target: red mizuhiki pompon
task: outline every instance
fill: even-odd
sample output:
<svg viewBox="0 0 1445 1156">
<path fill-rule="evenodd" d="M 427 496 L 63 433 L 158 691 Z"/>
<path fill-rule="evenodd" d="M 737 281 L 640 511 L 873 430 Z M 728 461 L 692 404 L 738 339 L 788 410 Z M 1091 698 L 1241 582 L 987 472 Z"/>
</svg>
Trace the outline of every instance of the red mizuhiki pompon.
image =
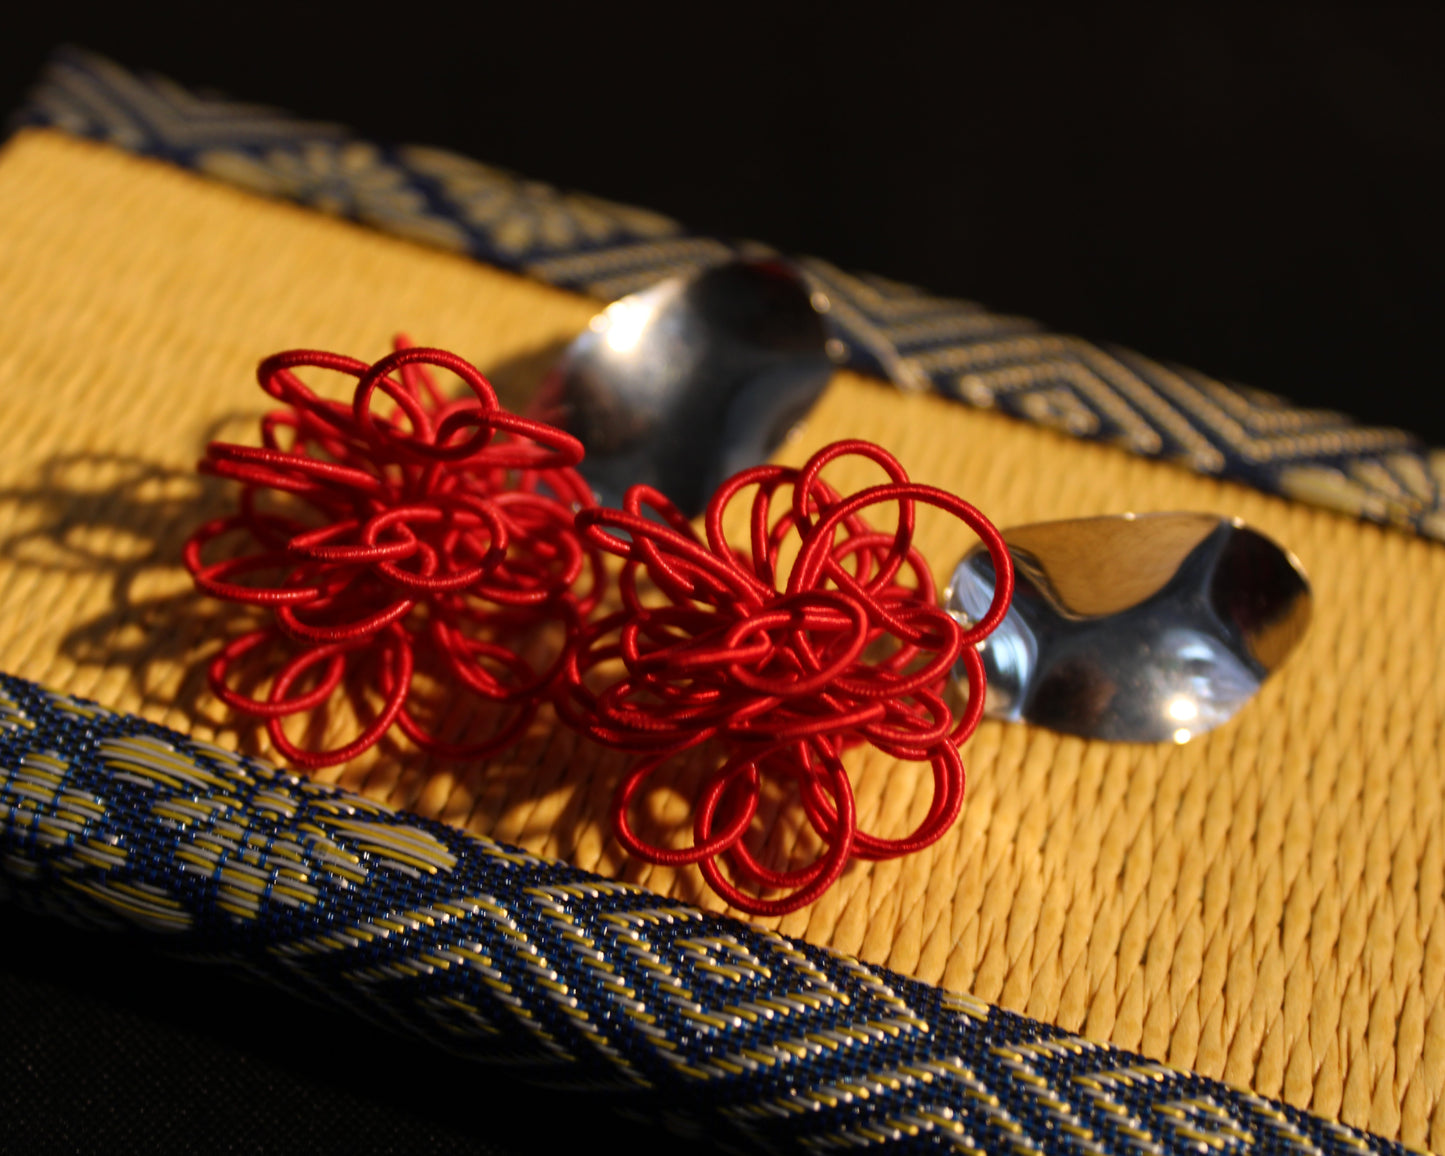
<svg viewBox="0 0 1445 1156">
<path fill-rule="evenodd" d="M 201 471 L 241 483 L 239 511 L 198 528 L 186 545 L 184 559 L 199 588 L 214 597 L 269 610 L 269 621 L 228 641 L 207 672 L 214 692 L 235 710 L 265 720 L 274 745 L 289 761 L 309 769 L 346 761 L 375 743 L 394 725 L 425 750 L 461 757 L 494 754 L 516 738 L 548 697 L 576 633 L 603 593 L 604 571 L 598 550 L 580 539 L 572 514 L 595 505 L 590 490 L 573 468 L 583 457 L 580 442 L 554 428 L 502 410 L 488 381 L 465 360 L 444 350 L 413 347 L 399 337 L 396 351 L 372 365 L 336 354 L 297 349 L 268 357 L 257 370 L 260 385 L 283 406 L 262 418 L 260 447 L 213 442 L 200 464 Z M 501 716 L 494 733 L 477 742 L 457 743 L 430 732 L 408 703 L 421 676 L 470 693 Z M 287 735 L 283 721 L 315 711 L 335 695 L 370 692 L 372 717 L 358 733 L 333 748 L 306 750 Z M 355 380 L 351 401 L 325 400 L 304 383 L 296 371 L 329 371 Z M 431 370 L 448 370 L 467 386 L 467 396 L 449 401 L 439 390 Z M 265 693 L 246 694 L 234 684 L 248 680 L 264 684 Z M 559 630 L 548 650 L 537 636 Z"/>
<path fill-rule="evenodd" d="M 571 725 L 600 743 L 642 756 L 615 793 L 611 815 L 617 836 L 630 853 L 662 865 L 697 864 L 714 891 L 741 910 L 758 915 L 783 914 L 811 903 L 836 881 L 852 857 L 876 860 L 909 854 L 939 839 L 960 813 L 965 775 L 958 747 L 977 727 L 984 705 L 984 670 L 975 646 L 1002 620 L 1012 594 L 1013 565 L 998 531 L 973 506 L 944 490 L 911 482 L 895 458 L 871 442 L 846 441 L 827 446 L 800 469 L 762 466 L 740 472 L 721 487 L 707 508 L 702 536 L 659 492 L 639 485 L 627 493 L 623 510 L 588 508 L 576 517 L 585 543 L 625 559 L 619 584 L 624 608 L 586 624 L 559 683 L 558 709 Z M 912 543 L 916 506 L 930 505 L 954 516 L 987 545 L 999 580 L 988 613 L 968 630 L 941 608 L 929 568 Z M 888 840 L 858 830 L 844 751 L 865 743 L 897 759 L 929 764 L 933 781 L 932 804 L 915 831 Z M 712 739 L 722 752 L 695 784 L 691 845 L 677 848 L 647 841 L 635 829 L 631 812 L 658 768 L 671 758 Z M 793 789 L 824 851 L 804 866 L 769 867 L 750 846 L 766 779 Z M 861 455 L 882 468 L 889 481 L 845 497 L 820 478 L 825 466 L 845 455 Z M 729 504 L 751 492 L 747 543 L 735 546 L 723 533 Z M 956 720 L 944 699 L 947 682 L 960 659 L 967 678 L 967 704 Z M 892 528 L 875 530 L 863 515 L 890 509 Z M 780 572 L 785 548 L 797 551 L 786 573 Z"/>
<path fill-rule="evenodd" d="M 805 907 L 833 884 L 853 857 L 876 860 L 906 855 L 936 842 L 958 817 L 965 787 L 959 745 L 975 730 L 984 708 L 984 671 L 976 646 L 1004 617 L 1013 589 L 1012 561 L 998 532 L 972 505 L 943 490 L 911 482 L 895 457 L 856 439 L 827 446 L 800 469 L 760 465 L 729 478 L 709 503 L 702 535 L 655 489 L 632 487 L 621 510 L 600 509 L 577 471 L 582 445 L 558 429 L 504 412 L 487 380 L 460 356 L 399 341 L 396 351 L 374 364 L 304 349 L 270 356 L 258 369 L 261 387 L 283 405 L 261 420 L 262 446 L 212 443 L 199 468 L 242 485 L 239 511 L 196 530 L 183 554 L 198 587 L 213 596 L 267 610 L 268 621 L 229 640 L 209 666 L 211 688 L 230 707 L 265 721 L 275 746 L 291 763 L 311 768 L 347 761 L 396 727 L 422 749 L 455 757 L 487 757 L 510 744 L 549 700 L 570 725 L 599 743 L 640 756 L 613 796 L 612 823 L 623 847 L 654 864 L 697 866 L 717 893 L 742 911 L 769 916 Z M 954 516 L 988 547 L 999 580 L 988 613 L 967 629 L 941 608 L 930 570 L 912 541 L 920 503 Z M 914 831 L 898 839 L 859 831 L 844 753 L 862 745 L 931 768 L 933 801 Z M 632 812 L 664 762 L 708 742 L 718 755 L 693 783 L 691 844 L 677 847 L 650 841 L 637 831 Z M 823 851 L 802 866 L 764 863 L 755 822 L 768 783 L 792 790 Z M 473 694 L 501 716 L 489 737 L 465 744 L 430 731 L 410 706 L 419 677 Z M 358 733 L 330 749 L 305 749 L 286 733 L 284 721 L 369 690 L 371 716 Z M 888 481 L 845 497 L 820 477 L 826 466 L 852 454 L 881 468 Z M 320 398 L 296 370 L 337 372 L 356 381 L 350 404 Z M 621 609 L 597 617 L 605 586 L 604 553 L 619 557 Z M 745 543 L 733 544 L 723 533 L 729 507 L 748 496 Z M 960 664 L 966 676 L 967 702 L 956 719 L 945 699 L 948 680 Z M 448 401 L 437 388 L 432 369 L 449 370 L 469 388 L 467 397 Z M 887 530 L 869 524 L 880 509 L 892 514 Z M 233 545 L 208 561 L 218 538 Z"/>
</svg>

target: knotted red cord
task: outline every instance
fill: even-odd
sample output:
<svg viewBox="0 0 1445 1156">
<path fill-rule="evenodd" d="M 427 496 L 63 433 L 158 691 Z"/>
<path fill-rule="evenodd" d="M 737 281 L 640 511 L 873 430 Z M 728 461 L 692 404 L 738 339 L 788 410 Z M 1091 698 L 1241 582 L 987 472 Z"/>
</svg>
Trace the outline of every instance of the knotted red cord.
<svg viewBox="0 0 1445 1156">
<path fill-rule="evenodd" d="M 589 508 L 576 515 L 585 542 L 625 559 L 619 582 L 624 608 L 584 627 L 558 684 L 558 709 L 573 726 L 601 743 L 642 756 L 613 796 L 612 817 L 617 837 L 632 854 L 661 865 L 697 864 L 710 884 L 728 903 L 755 915 L 783 914 L 811 903 L 836 880 L 852 857 L 877 860 L 908 854 L 935 842 L 955 820 L 963 803 L 964 771 L 958 748 L 981 720 L 985 673 L 975 645 L 997 627 L 1013 594 L 1013 564 L 998 531 L 972 505 L 942 490 L 910 482 L 898 461 L 875 444 L 853 440 L 828 445 L 799 470 L 771 465 L 742 471 L 723 485 L 707 507 L 703 538 L 659 492 L 640 485 L 627 492 L 623 510 Z M 988 614 L 967 629 L 941 608 L 929 568 L 912 543 L 916 506 L 922 502 L 955 516 L 987 545 L 998 578 Z M 890 840 L 857 830 L 852 789 L 840 755 L 862 742 L 898 759 L 929 764 L 933 781 L 932 805 L 913 833 Z M 719 740 L 725 757 L 697 786 L 691 846 L 676 849 L 649 842 L 634 830 L 631 808 L 665 760 L 710 739 Z M 825 850 L 802 868 L 776 869 L 761 863 L 745 841 L 768 778 L 791 785 Z M 851 453 L 881 466 L 889 481 L 844 498 L 819 477 L 824 466 Z M 737 548 L 723 536 L 724 511 L 747 490 L 752 490 L 747 549 Z M 961 659 L 967 680 L 967 704 L 956 721 L 943 697 L 950 673 Z M 864 512 L 890 506 L 895 518 L 891 531 L 874 530 Z M 785 577 L 779 565 L 791 539 L 798 552 Z M 786 893 L 768 900 L 743 890 L 739 884 Z M 643 593 L 643 576 L 661 599 Z"/>
<path fill-rule="evenodd" d="M 505 412 L 484 376 L 455 353 L 415 347 L 398 337 L 395 352 L 372 365 L 332 353 L 297 349 L 268 357 L 257 370 L 261 387 L 284 406 L 261 419 L 261 446 L 212 443 L 198 468 L 242 484 L 238 513 L 200 526 L 185 546 L 184 560 L 198 587 L 214 597 L 270 609 L 270 623 L 230 640 L 208 668 L 211 687 L 224 703 L 263 720 L 279 752 L 299 766 L 319 767 L 351 759 L 395 725 L 423 749 L 455 755 L 485 756 L 513 741 L 546 699 L 573 637 L 602 594 L 605 573 L 598 549 L 581 541 L 572 514 L 595 504 L 588 486 L 573 468 L 583 457 L 580 442 L 552 427 Z M 491 738 L 465 745 L 429 733 L 407 705 L 422 670 L 499 707 L 505 717 Z M 354 694 L 359 684 L 379 694 L 382 705 L 359 735 L 329 750 L 305 750 L 285 735 L 283 719 L 322 707 L 341 687 Z M 336 372 L 356 380 L 349 404 L 318 397 L 295 373 L 302 367 Z M 265 697 L 251 697 L 232 686 L 238 665 L 252 671 L 272 655 Z M 427 367 L 449 370 L 468 387 L 467 397 L 448 401 Z M 559 622 L 565 637 L 548 656 L 535 656 L 537 631 Z M 224 536 L 240 547 L 218 560 L 204 560 L 210 544 Z"/>
</svg>

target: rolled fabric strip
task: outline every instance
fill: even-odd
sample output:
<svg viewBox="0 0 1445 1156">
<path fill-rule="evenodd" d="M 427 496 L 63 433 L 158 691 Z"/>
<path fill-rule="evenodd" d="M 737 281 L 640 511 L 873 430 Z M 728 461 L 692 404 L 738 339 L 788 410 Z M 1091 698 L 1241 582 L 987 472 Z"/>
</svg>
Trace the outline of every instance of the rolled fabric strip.
<svg viewBox="0 0 1445 1156">
<path fill-rule="evenodd" d="M 883 1146 L 890 1150 L 1178 1153 L 1223 1150 L 1305 1153 L 1404 1152 L 1401 1146 L 1284 1105 L 764 929 L 720 916 L 314 782 L 146 721 L 0 674 L 0 880 L 13 900 L 102 927 L 150 932 L 180 950 L 230 958 L 251 972 L 404 1026 L 463 1056 L 510 1063 L 543 1083 L 598 1091 L 632 1112 L 681 1117 L 754 1150 Z"/>
</svg>

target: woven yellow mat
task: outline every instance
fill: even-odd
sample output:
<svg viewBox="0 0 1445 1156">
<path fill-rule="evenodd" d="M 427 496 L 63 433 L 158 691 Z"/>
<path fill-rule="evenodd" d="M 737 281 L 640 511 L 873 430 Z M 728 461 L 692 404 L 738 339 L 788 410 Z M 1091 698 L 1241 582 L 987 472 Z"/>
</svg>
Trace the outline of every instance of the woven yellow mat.
<svg viewBox="0 0 1445 1156">
<path fill-rule="evenodd" d="M 775 922 L 784 931 L 1412 1144 L 1445 1147 L 1445 772 L 1438 743 L 1445 714 L 1445 547 L 925 396 L 905 396 L 878 382 L 840 374 L 784 456 L 795 461 L 836 437 L 865 435 L 895 450 L 915 478 L 962 493 L 1002 525 L 1082 514 L 1184 508 L 1240 515 L 1294 549 L 1316 583 L 1316 616 L 1302 648 L 1234 723 L 1186 747 L 1099 745 L 1014 725 L 985 723 L 964 750 L 970 785 L 961 822 L 941 843 L 908 861 L 857 865 L 814 907 Z M 264 738 L 232 721 L 207 692 L 201 662 L 233 628 L 226 608 L 195 595 L 177 557 L 192 527 L 230 507 L 226 486 L 197 480 L 192 465 L 210 437 L 252 441 L 265 402 L 252 373 L 261 355 L 301 345 L 378 358 L 396 331 L 459 352 L 488 371 L 575 334 L 596 304 L 545 286 L 207 182 L 177 169 L 44 131 L 11 142 L 0 170 L 0 669 L 263 754 Z M 393 744 L 330 776 L 379 798 L 717 908 L 695 874 L 640 867 L 622 857 L 605 830 L 605 804 L 622 763 L 545 724 L 492 766 L 430 766 Z M 875 760 L 854 768 L 863 826 L 895 835 L 927 804 L 923 774 Z M 967 544 L 929 523 L 921 542 L 942 578 Z"/>
</svg>

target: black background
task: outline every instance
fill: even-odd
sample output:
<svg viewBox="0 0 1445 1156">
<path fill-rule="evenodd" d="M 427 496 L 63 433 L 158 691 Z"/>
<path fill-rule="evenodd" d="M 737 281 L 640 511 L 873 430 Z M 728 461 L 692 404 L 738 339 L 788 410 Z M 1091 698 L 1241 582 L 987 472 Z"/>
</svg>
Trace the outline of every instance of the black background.
<svg viewBox="0 0 1445 1156">
<path fill-rule="evenodd" d="M 352 125 L 374 139 L 438 144 L 563 186 L 658 209 L 706 232 L 756 238 L 1020 314 L 1377 423 L 1402 425 L 1445 445 L 1438 351 L 1445 250 L 1438 171 L 1445 126 L 1445 8 L 1110 10 L 1096 13 L 955 6 L 858 14 L 862 7 L 778 5 L 762 16 L 716 5 L 659 9 L 402 5 L 370 17 L 361 6 L 31 6 L 0 40 L 0 107 L 16 108 L 51 47 L 67 41 L 186 83 Z M 439 1059 L 419 1045 L 384 1043 L 344 1020 L 122 945 L 7 912 L 0 936 L 0 1151 L 504 1151 L 573 1149 L 612 1135 L 571 1100 L 526 1095 L 497 1075 Z M 648 1151 L 660 1138 L 640 1132 L 628 1141 Z"/>
<path fill-rule="evenodd" d="M 77 16 L 72 6 L 29 5 L 27 35 L 0 40 L 0 105 L 14 107 L 52 44 L 66 39 L 186 83 L 352 125 L 375 139 L 437 144 L 556 184 L 660 210 L 706 232 L 753 238 L 1038 318 L 1052 325 L 1373 421 L 1405 426 L 1444 444 L 1437 345 L 1445 269 L 1445 227 L 1438 170 L 1445 133 L 1445 7 L 1224 10 L 988 11 L 957 4 L 861 19 L 861 6 L 779 4 L 750 21 L 731 6 L 661 9 L 476 4 L 471 6 L 403 5 L 369 18 L 361 7 L 324 5 L 113 6 Z"/>
</svg>

